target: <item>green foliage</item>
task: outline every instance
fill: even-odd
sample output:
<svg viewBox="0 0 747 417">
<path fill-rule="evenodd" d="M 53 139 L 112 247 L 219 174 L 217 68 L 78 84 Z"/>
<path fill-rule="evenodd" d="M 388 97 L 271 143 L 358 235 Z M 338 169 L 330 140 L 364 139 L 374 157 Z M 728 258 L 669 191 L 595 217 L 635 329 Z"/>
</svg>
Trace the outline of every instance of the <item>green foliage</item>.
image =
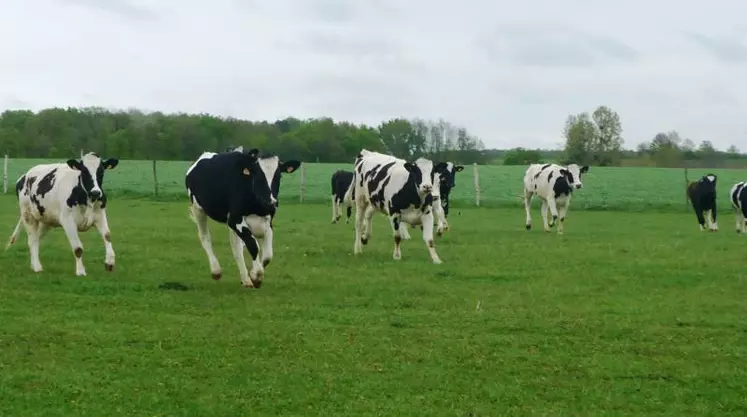
<svg viewBox="0 0 747 417">
<path fill-rule="evenodd" d="M 31 274 L 24 237 L 0 257 L 0 279 L 1 415 L 10 417 L 197 416 L 580 416 L 744 416 L 747 342 L 744 330 L 744 249 L 735 233 L 700 234 L 692 214 L 579 213 L 571 210 L 564 237 L 524 229 L 523 210 L 468 209 L 450 216 L 451 230 L 435 243 L 445 264 L 431 265 L 418 228 L 411 231 L 413 239 L 402 243 L 402 261 L 392 261 L 391 225 L 376 215 L 372 238 L 361 256 L 352 257 L 353 225 L 330 225 L 327 205 L 282 206 L 276 219 L 275 256 L 260 290 L 241 289 L 225 226 L 211 222 L 214 249 L 223 269 L 223 280 L 213 282 L 195 227 L 187 215 L 185 203 L 151 203 L 119 199 L 108 207 L 117 264 L 113 273 L 103 271 L 104 243 L 94 229 L 81 235 L 88 278 L 74 277 L 74 257 L 60 228 L 47 233 L 41 246 L 42 274 Z M 11 229 L 17 220 L 15 198 L 0 196 L 0 223 Z"/>
<path fill-rule="evenodd" d="M 507 151 L 504 155 L 503 164 L 506 165 L 527 165 L 535 163 L 542 163 L 542 158 L 540 150 L 525 149 L 521 147 L 519 147 Z"/>
<path fill-rule="evenodd" d="M 599 106 L 591 115 L 584 113 L 569 116 L 566 121 L 563 134 L 566 139 L 565 150 L 565 162 L 599 166 L 613 166 L 620 165 L 623 140 L 621 136 L 622 129 L 618 114 L 605 106 Z"/>
<path fill-rule="evenodd" d="M 193 160 L 204 151 L 221 151 L 227 148 L 242 145 L 246 148 L 256 147 L 284 158 L 315 162 L 352 162 L 359 151 L 365 149 L 389 153 L 402 158 L 412 159 L 422 156 L 441 157 L 448 156 L 452 161 L 460 163 L 482 163 L 486 161 L 481 152 L 484 147 L 479 139 L 468 134 L 464 128 L 456 127 L 442 120 L 436 122 L 398 118 L 382 122 L 378 127 L 334 121 L 330 118 L 302 120 L 291 117 L 271 123 L 264 121 L 254 122 L 229 118 L 221 118 L 205 114 L 164 114 L 159 112 L 148 114 L 135 110 L 113 112 L 97 108 L 51 108 L 35 113 L 23 110 L 6 111 L 0 115 L 0 151 L 17 158 L 34 157 L 63 159 L 80 153 L 81 149 L 126 159 Z"/>
</svg>

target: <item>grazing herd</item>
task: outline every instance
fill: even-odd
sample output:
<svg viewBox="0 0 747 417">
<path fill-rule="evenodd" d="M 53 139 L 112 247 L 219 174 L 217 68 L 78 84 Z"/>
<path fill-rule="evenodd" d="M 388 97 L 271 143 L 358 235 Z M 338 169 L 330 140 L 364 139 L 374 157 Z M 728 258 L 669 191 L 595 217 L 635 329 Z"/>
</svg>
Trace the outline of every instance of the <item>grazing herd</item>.
<svg viewBox="0 0 747 417">
<path fill-rule="evenodd" d="M 282 176 L 297 171 L 302 162 L 296 160 L 282 161 L 278 156 L 268 155 L 260 156 L 257 148 L 246 152 L 239 147 L 222 153 L 204 152 L 185 172 L 185 185 L 189 201 L 189 216 L 196 224 L 200 243 L 206 254 L 213 279 L 221 279 L 222 271 L 214 252 L 208 223 L 209 219 L 227 225 L 230 244 L 243 286 L 260 289 L 265 272 L 273 257 L 273 220 L 277 211 Z M 359 255 L 371 237 L 373 216 L 377 211 L 388 218 L 394 237 L 393 259 L 401 259 L 401 241 L 411 239 L 406 226 L 421 227 L 424 243 L 434 264 L 442 263 L 435 247 L 434 222 L 438 237 L 448 228 L 449 194 L 456 185 L 455 176 L 465 167 L 449 162 L 435 162 L 425 158 L 408 161 L 384 154 L 363 149 L 356 157 L 352 171 L 338 170 L 331 177 L 332 224 L 339 221 L 345 206 L 347 224 L 355 207 L 355 234 L 353 252 Z M 115 256 L 106 214 L 107 198 L 104 188 L 104 172 L 116 168 L 119 161 L 113 158 L 105 159 L 90 151 L 64 163 L 35 165 L 17 180 L 16 187 L 20 216 L 6 249 L 16 242 L 22 224 L 26 231 L 32 271 L 43 271 L 39 256 L 40 241 L 50 229 L 60 227 L 64 230 L 75 258 L 76 276 L 87 275 L 82 258 L 84 248 L 77 234 L 95 226 L 104 241 L 106 271 L 113 271 Z M 557 224 L 557 232 L 562 235 L 573 191 L 583 188 L 582 175 L 589 171 L 589 166 L 546 164 L 531 164 L 525 172 L 523 198 L 526 215 L 525 229 L 532 229 L 530 206 L 534 195 L 540 197 L 543 228 L 548 231 Z M 706 174 L 702 178 L 687 185 L 687 195 L 696 214 L 701 230 L 717 231 L 716 175 Z M 747 182 L 739 182 L 730 189 L 730 199 L 736 214 L 736 232 L 743 233 L 747 224 Z M 243 250 L 245 246 L 252 258 L 251 267 L 247 269 Z"/>
</svg>

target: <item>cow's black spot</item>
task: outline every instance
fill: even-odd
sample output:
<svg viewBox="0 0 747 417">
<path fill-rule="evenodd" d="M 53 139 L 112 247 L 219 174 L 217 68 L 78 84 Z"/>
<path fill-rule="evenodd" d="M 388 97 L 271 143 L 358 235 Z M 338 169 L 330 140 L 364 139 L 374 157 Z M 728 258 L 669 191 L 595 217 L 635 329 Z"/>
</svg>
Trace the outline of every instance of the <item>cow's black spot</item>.
<svg viewBox="0 0 747 417">
<path fill-rule="evenodd" d="M 81 206 L 86 205 L 88 201 L 88 196 L 83 187 L 80 183 L 72 189 L 71 192 L 66 201 L 68 207 L 72 207 L 80 205 Z"/>
<path fill-rule="evenodd" d="M 51 191 L 54 186 L 56 180 L 56 176 L 57 168 L 54 168 L 42 178 L 39 182 L 37 187 L 36 194 L 42 199 L 47 193 Z"/>
<path fill-rule="evenodd" d="M 540 169 L 535 175 L 534 177 L 535 179 L 539 177 L 539 176 L 542 172 L 543 171 L 547 168 L 551 166 L 551 164 L 544 164 Z"/>
<path fill-rule="evenodd" d="M 38 196 L 33 194 L 30 197 L 30 199 L 37 209 L 41 217 L 42 215 L 43 217 L 45 210 L 46 209 L 42 206 Z"/>
<path fill-rule="evenodd" d="M 554 193 L 556 198 L 560 196 L 566 196 L 572 194 L 572 188 L 570 185 L 566 176 L 562 176 L 557 178 L 556 179 L 553 188 Z"/>
</svg>

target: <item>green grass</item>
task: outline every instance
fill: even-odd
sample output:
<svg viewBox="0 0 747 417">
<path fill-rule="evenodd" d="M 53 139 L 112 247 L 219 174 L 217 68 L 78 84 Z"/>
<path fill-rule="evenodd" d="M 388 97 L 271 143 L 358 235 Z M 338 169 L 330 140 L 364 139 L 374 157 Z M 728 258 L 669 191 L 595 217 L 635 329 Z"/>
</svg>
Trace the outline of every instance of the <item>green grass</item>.
<svg viewBox="0 0 747 417">
<path fill-rule="evenodd" d="M 680 169 L 660 168 L 634 168 L 593 167 L 583 178 L 585 188 L 580 192 L 574 194 L 572 205 L 575 210 L 657 211 L 682 212 L 692 210 L 686 205 L 684 171 Z M 184 175 L 191 162 L 179 161 L 158 161 L 157 166 L 159 193 L 158 199 L 154 197 L 155 191 L 151 161 L 122 161 L 115 171 L 106 172 L 105 188 L 112 197 L 145 197 L 162 201 L 182 201 L 186 193 L 184 186 Z M 479 166 L 480 204 L 487 207 L 521 207 L 522 183 L 525 166 Z M 352 170 L 352 164 L 330 164 L 304 163 L 306 180 L 304 201 L 311 203 L 327 203 L 330 199 L 330 176 L 338 169 Z M 719 210 L 725 214 L 731 211 L 727 192 L 734 183 L 747 180 L 747 170 L 727 169 L 692 169 L 688 175 L 690 180 L 698 179 L 708 172 L 718 175 Z M 473 167 L 469 166 L 461 173 L 457 174 L 457 186 L 451 193 L 452 206 L 469 207 L 475 204 L 474 178 Z M 301 189 L 301 176 L 298 172 L 284 176 L 281 191 L 281 202 L 299 202 Z M 32 159 L 11 159 L 9 165 L 9 192 L 12 192 L 15 180 L 34 164 L 52 161 Z"/>
<path fill-rule="evenodd" d="M 462 209 L 450 217 L 452 229 L 436 242 L 443 265 L 431 265 L 419 229 L 403 245 L 403 260 L 393 262 L 391 230 L 380 214 L 375 217 L 374 234 L 361 257 L 352 257 L 353 225 L 329 225 L 331 211 L 327 205 L 283 205 L 276 221 L 275 259 L 260 290 L 242 289 L 228 243 L 228 230 L 212 223 L 214 246 L 224 272 L 223 281 L 213 281 L 193 223 L 187 218 L 187 202 L 154 202 L 113 198 L 108 212 L 117 262 L 114 273 L 104 272 L 102 240 L 94 230 L 82 234 L 88 277 L 74 277 L 74 258 L 61 229 L 50 232 L 42 243 L 43 274 L 31 273 L 25 238 L 0 256 L 0 410 L 2 416 L 415 416 L 744 416 L 747 412 L 747 328 L 745 324 L 745 237 L 734 234 L 732 217 L 722 220 L 720 233 L 701 233 L 692 213 L 629 213 L 570 210 L 565 236 L 525 230 L 522 209 Z M 0 221 L 8 237 L 18 216 L 15 197 L 0 197 Z M 159 285 L 174 280 L 189 286 L 187 291 L 160 290 Z"/>
</svg>

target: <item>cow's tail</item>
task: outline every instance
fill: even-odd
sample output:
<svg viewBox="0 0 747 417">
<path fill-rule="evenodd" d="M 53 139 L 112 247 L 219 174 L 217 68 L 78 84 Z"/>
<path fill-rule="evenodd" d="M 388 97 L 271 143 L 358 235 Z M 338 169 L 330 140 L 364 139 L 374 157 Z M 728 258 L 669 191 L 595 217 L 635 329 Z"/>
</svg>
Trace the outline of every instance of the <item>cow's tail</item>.
<svg viewBox="0 0 747 417">
<path fill-rule="evenodd" d="M 8 250 L 12 244 L 13 245 L 16 242 L 17 238 L 20 233 L 22 221 L 22 218 L 19 218 L 19 220 L 6 246 L 5 250 Z"/>
</svg>

